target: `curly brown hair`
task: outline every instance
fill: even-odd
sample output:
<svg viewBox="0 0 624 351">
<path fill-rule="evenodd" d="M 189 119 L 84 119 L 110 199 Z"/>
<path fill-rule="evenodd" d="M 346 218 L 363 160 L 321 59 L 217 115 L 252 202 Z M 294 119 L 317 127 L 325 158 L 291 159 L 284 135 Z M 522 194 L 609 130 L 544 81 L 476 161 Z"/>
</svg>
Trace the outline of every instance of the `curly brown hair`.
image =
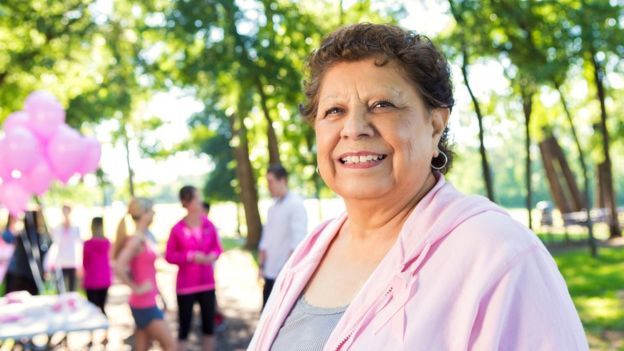
<svg viewBox="0 0 624 351">
<path fill-rule="evenodd" d="M 445 108 L 452 109 L 454 102 L 450 68 L 445 57 L 426 36 L 416 34 L 393 25 L 362 23 L 340 28 L 324 39 L 319 49 L 312 52 L 308 59 L 307 66 L 310 79 L 304 83 L 304 90 L 307 101 L 300 109 L 304 117 L 308 122 L 312 122 L 317 114 L 319 89 L 325 72 L 336 63 L 347 61 L 358 61 L 375 57 L 377 66 L 383 66 L 391 61 L 396 63 L 414 85 L 423 99 L 428 110 L 439 108 Z M 446 128 L 439 142 L 439 150 L 445 153 L 448 159 L 446 163 L 440 172 L 446 173 L 450 167 L 453 156 L 448 144 L 448 128 Z M 432 164 L 437 165 L 444 164 L 444 157 L 440 155 L 432 160 Z"/>
</svg>

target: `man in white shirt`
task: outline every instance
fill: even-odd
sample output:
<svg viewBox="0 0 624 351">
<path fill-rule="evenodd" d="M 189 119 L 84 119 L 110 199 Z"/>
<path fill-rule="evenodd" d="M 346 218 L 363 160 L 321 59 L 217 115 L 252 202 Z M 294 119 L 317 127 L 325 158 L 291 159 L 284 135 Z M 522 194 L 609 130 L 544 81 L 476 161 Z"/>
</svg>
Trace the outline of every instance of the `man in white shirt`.
<svg viewBox="0 0 624 351">
<path fill-rule="evenodd" d="M 63 217 L 63 221 L 61 225 L 53 230 L 52 235 L 53 244 L 56 246 L 56 256 L 54 262 L 55 269 L 61 268 L 66 291 L 76 291 L 76 271 L 82 264 L 82 241 L 78 227 L 72 225 L 70 216 L 71 214 L 71 207 L 68 205 L 63 205 L 62 209 Z"/>
<path fill-rule="evenodd" d="M 259 245 L 259 253 L 260 273 L 264 279 L 263 298 L 263 308 L 266 303 L 273 287 L 274 282 L 282 268 L 293 251 L 306 235 L 307 227 L 307 214 L 302 199 L 297 195 L 289 191 L 288 182 L 288 172 L 279 164 L 270 166 L 267 171 L 267 179 L 269 191 L 275 202 L 268 210 L 267 221 L 263 228 L 262 235 Z"/>
</svg>

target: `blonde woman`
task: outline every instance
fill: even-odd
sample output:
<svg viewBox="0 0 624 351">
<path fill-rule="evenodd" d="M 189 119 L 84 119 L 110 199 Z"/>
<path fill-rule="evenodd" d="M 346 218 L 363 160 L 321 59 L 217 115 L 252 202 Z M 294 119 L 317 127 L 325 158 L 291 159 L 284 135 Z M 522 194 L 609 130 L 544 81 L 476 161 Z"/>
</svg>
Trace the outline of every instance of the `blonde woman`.
<svg viewBox="0 0 624 351">
<path fill-rule="evenodd" d="M 155 262 L 157 255 L 153 245 L 146 235 L 149 226 L 152 222 L 154 214 L 152 201 L 144 198 L 133 198 L 129 204 L 127 216 L 123 218 L 118 226 L 117 237 L 113 251 L 113 257 L 115 261 L 114 268 L 117 276 L 132 289 L 129 303 L 136 325 L 134 349 L 140 351 L 149 349 L 152 340 L 157 340 L 165 351 L 176 350 L 175 341 L 164 319 L 163 312 L 157 305 L 156 298 L 159 293 L 156 280 Z M 127 235 L 126 217 L 131 217 L 135 224 L 136 231 L 131 235 Z"/>
</svg>

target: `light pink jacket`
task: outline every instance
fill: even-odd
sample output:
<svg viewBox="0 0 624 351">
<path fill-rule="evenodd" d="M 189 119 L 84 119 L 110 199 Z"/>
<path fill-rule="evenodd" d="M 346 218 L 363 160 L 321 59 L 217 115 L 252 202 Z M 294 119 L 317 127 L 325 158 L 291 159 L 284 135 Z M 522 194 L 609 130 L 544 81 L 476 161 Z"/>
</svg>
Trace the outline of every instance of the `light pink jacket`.
<svg viewBox="0 0 624 351">
<path fill-rule="evenodd" d="M 396 242 L 350 304 L 326 343 L 324 350 L 531 350 L 587 350 L 588 346 L 582 326 L 563 280 L 551 256 L 533 233 L 509 217 L 505 211 L 483 197 L 462 195 L 440 175 L 437 184 L 420 202 L 406 221 Z M 314 272 L 333 238 L 347 218 L 345 214 L 314 231 L 295 251 L 280 274 L 248 350 L 268 351 L 288 314 Z"/>
</svg>

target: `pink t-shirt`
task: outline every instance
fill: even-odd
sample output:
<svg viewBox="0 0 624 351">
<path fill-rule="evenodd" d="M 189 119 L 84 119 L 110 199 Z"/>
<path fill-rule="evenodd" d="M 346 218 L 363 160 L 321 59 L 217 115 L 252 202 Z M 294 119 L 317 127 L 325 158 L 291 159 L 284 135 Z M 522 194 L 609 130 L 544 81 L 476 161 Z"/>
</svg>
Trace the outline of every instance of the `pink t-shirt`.
<svg viewBox="0 0 624 351">
<path fill-rule="evenodd" d="M 134 308 L 143 308 L 156 306 L 156 298 L 158 291 L 156 280 L 156 276 L 155 261 L 157 256 L 152 244 L 146 239 L 143 244 L 140 252 L 133 257 L 130 263 L 130 274 L 135 284 L 138 286 L 149 280 L 152 284 L 152 289 L 146 293 L 138 294 L 132 292 L 129 298 L 129 305 Z"/>
<path fill-rule="evenodd" d="M 110 258 L 109 260 L 111 244 L 109 240 L 105 238 L 93 238 L 85 242 L 83 248 L 83 264 L 84 274 L 83 287 L 86 289 L 102 289 L 110 287 L 111 283 L 112 273 Z"/>
</svg>

